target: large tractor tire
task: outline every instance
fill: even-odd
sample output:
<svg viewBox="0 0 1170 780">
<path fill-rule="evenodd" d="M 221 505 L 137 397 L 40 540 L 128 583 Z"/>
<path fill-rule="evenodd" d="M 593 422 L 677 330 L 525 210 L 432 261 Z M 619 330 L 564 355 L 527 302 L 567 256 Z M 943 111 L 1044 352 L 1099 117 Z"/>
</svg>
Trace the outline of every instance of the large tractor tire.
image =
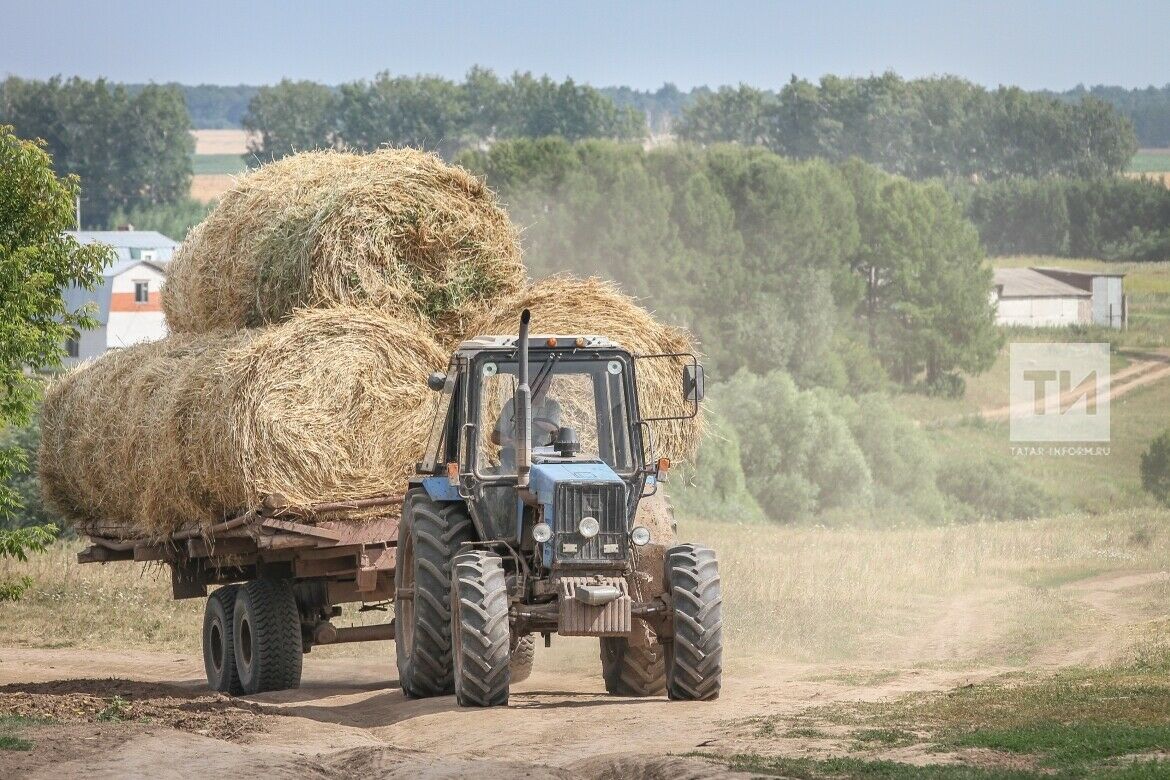
<svg viewBox="0 0 1170 780">
<path fill-rule="evenodd" d="M 666 687 L 663 647 L 656 643 L 649 644 L 635 636 L 630 638 L 624 637 L 602 637 L 600 641 L 603 676 L 607 692 L 613 695 L 632 697 L 643 697 L 661 695 Z"/>
<path fill-rule="evenodd" d="M 608 693 L 619 696 L 642 697 L 661 695 L 666 689 L 664 651 L 653 631 L 641 620 L 634 622 L 632 634 L 628 637 L 604 637 L 600 639 L 603 679 Z M 663 568 L 666 550 L 676 543 L 676 527 L 672 505 L 663 486 L 659 485 L 655 494 L 640 501 L 634 523 L 646 527 L 651 533 L 651 542 L 643 547 L 632 547 L 633 572 L 628 579 L 631 594 L 637 601 L 647 601 L 664 594 Z"/>
<path fill-rule="evenodd" d="M 203 627 L 203 654 L 208 685 L 212 690 L 237 696 L 244 692 L 236 668 L 234 642 L 234 624 L 233 615 L 239 585 L 227 585 L 214 590 L 207 599 Z"/>
<path fill-rule="evenodd" d="M 233 638 L 235 665 L 243 692 L 249 694 L 288 689 L 299 687 L 302 672 L 303 652 L 300 617 L 292 585 L 290 581 L 262 578 L 248 582 L 237 590 L 233 614 Z"/>
<path fill-rule="evenodd" d="M 674 632 L 673 639 L 666 644 L 665 661 L 668 698 L 679 700 L 714 700 L 720 693 L 722 666 L 722 648 L 721 585 L 716 555 L 713 550 L 700 545 L 684 544 L 673 547 L 668 551 L 665 566 L 665 579 L 672 597 Z"/>
<path fill-rule="evenodd" d="M 508 703 L 510 680 L 510 649 L 511 639 L 508 592 L 500 556 L 484 551 L 474 551 L 457 555 L 453 564 L 451 602 L 454 668 L 454 685 L 457 702 L 463 706 L 502 706 Z"/>
<path fill-rule="evenodd" d="M 533 667 L 536 648 L 535 636 L 529 634 L 512 640 L 510 655 L 510 682 L 513 684 L 525 681 L 530 675 Z"/>
<path fill-rule="evenodd" d="M 452 652 L 450 601 L 452 561 L 463 543 L 474 540 L 474 528 L 465 506 L 459 502 L 441 503 L 432 501 L 424 490 L 416 489 L 408 494 L 405 501 L 396 554 L 395 639 L 398 671 L 401 688 L 406 696 L 414 698 L 448 695 L 454 692 Z"/>
</svg>

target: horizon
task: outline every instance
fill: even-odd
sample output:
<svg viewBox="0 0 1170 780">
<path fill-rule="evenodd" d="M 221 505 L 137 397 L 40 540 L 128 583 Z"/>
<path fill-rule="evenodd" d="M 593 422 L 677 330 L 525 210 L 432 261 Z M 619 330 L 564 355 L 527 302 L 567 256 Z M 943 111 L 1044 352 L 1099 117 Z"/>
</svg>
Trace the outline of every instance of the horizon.
<svg viewBox="0 0 1170 780">
<path fill-rule="evenodd" d="M 741 84 L 778 90 L 792 75 L 815 82 L 825 75 L 866 76 L 891 70 L 907 79 L 951 75 L 991 88 L 1002 85 L 1061 92 L 1081 86 L 1160 87 L 1170 82 L 1170 54 L 1161 31 L 1170 27 L 1170 5 L 1141 0 L 1107 6 L 1085 1 L 1018 3 L 999 1 L 959 6 L 902 0 L 876 8 L 845 0 L 816 4 L 743 0 L 713 10 L 699 2 L 650 2 L 631 7 L 613 1 L 549 5 L 516 1 L 473 12 L 449 0 L 421 7 L 351 1 L 336 3 L 326 17 L 303 0 L 287 3 L 261 0 L 243 12 L 222 0 L 210 0 L 197 8 L 159 8 L 142 0 L 129 0 L 107 7 L 81 7 L 63 0 L 50 0 L 35 7 L 11 4 L 0 37 L 0 73 L 31 79 L 77 76 L 123 83 L 177 83 L 185 85 L 262 86 L 285 78 L 335 84 L 370 78 L 385 70 L 395 75 L 436 75 L 458 81 L 476 64 L 507 77 L 518 70 L 603 87 L 623 87 L 652 92 L 669 83 L 683 90 Z"/>
</svg>

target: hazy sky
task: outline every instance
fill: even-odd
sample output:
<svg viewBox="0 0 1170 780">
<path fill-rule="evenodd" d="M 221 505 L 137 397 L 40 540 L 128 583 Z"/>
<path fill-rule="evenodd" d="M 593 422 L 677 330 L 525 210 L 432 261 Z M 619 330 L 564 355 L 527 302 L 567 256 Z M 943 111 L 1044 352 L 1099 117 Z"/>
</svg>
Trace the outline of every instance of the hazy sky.
<svg viewBox="0 0 1170 780">
<path fill-rule="evenodd" d="M 608 0 L 480 3 L 419 0 L 404 3 L 345 0 L 199 0 L 108 0 L 104 2 L 0 0 L 0 73 L 42 78 L 55 74 L 108 77 L 118 81 L 177 81 L 187 83 L 272 83 L 285 76 L 334 83 L 372 76 L 382 69 L 401 74 L 432 73 L 459 79 L 473 63 L 485 65 L 504 75 L 519 69 L 596 84 L 654 88 L 669 80 L 683 88 L 744 82 L 759 86 L 779 86 L 792 74 L 814 79 L 826 73 L 861 75 L 892 69 L 906 76 L 953 73 L 987 85 L 1009 83 L 1031 88 L 1067 88 L 1083 82 L 1140 86 L 1170 83 L 1170 3 L 1090 0 L 969 2 L 905 0 L 878 2 L 612 2 Z"/>
</svg>

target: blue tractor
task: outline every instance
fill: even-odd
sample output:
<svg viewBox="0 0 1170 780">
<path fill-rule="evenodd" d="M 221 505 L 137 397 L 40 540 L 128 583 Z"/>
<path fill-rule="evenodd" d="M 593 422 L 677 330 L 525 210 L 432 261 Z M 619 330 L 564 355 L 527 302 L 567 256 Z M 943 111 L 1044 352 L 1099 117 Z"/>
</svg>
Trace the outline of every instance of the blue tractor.
<svg viewBox="0 0 1170 780">
<path fill-rule="evenodd" d="M 654 459 L 651 422 L 695 416 L 704 391 L 704 371 L 693 355 L 634 355 L 604 337 L 589 335 L 529 336 L 530 313 L 522 312 L 518 336 L 486 336 L 463 342 L 453 355 L 446 372 L 436 372 L 428 382 L 437 395 L 435 420 L 427 447 L 405 499 L 398 540 L 395 573 L 395 635 L 400 683 L 408 697 L 455 694 L 461 706 L 507 705 L 510 684 L 528 676 L 538 635 L 597 636 L 607 690 L 617 695 L 651 695 L 664 692 L 673 700 L 712 700 L 719 695 L 722 666 L 721 586 L 714 551 L 698 544 L 675 544 L 638 522 L 640 506 L 654 501 L 670 462 Z M 643 418 L 638 409 L 637 367 L 642 360 L 686 359 L 680 380 L 680 415 L 668 418 Z"/>
</svg>

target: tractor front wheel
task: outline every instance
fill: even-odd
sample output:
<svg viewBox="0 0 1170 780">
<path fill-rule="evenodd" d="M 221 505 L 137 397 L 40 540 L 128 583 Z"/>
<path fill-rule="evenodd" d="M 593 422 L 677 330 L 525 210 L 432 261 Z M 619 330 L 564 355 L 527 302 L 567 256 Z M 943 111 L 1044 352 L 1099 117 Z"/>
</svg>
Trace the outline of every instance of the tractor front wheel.
<svg viewBox="0 0 1170 780">
<path fill-rule="evenodd" d="M 666 687 L 669 698 L 677 700 L 714 700 L 720 693 L 722 666 L 722 648 L 721 586 L 716 555 L 710 548 L 692 544 L 683 544 L 668 549 L 665 564 L 665 583 L 673 604 L 673 638 L 665 644 Z"/>
<path fill-rule="evenodd" d="M 511 638 L 508 593 L 501 559 L 497 555 L 483 551 L 473 551 L 456 555 L 452 567 L 451 606 L 451 630 L 453 639 L 454 685 L 457 702 L 463 706 L 499 706 L 508 704 L 511 665 L 510 650 Z"/>
</svg>

